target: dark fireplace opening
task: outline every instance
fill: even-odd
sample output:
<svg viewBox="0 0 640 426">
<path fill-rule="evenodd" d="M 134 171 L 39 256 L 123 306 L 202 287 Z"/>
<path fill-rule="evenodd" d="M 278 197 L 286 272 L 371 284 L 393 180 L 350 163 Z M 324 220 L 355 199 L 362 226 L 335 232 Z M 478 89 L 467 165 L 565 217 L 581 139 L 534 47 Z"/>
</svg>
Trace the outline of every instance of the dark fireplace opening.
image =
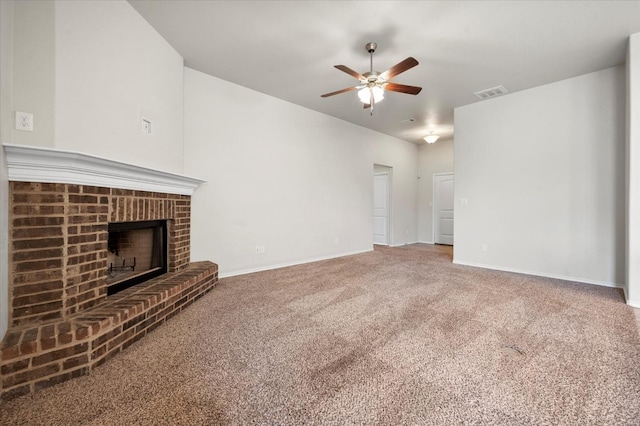
<svg viewBox="0 0 640 426">
<path fill-rule="evenodd" d="M 154 221 L 126 222 L 110 223 L 108 229 L 107 284 L 107 295 L 111 295 L 167 272 L 167 229 L 166 220 L 158 220 Z"/>
</svg>

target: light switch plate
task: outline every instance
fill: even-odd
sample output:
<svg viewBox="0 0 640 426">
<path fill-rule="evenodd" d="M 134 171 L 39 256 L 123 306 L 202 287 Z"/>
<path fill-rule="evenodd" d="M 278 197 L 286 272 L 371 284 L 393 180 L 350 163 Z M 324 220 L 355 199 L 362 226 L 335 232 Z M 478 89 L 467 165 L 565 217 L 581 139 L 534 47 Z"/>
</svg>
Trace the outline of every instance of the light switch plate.
<svg viewBox="0 0 640 426">
<path fill-rule="evenodd" d="M 151 120 L 148 119 L 143 117 L 142 120 L 142 132 L 145 134 L 150 135 L 152 132 L 151 124 L 152 126 Z"/>
</svg>

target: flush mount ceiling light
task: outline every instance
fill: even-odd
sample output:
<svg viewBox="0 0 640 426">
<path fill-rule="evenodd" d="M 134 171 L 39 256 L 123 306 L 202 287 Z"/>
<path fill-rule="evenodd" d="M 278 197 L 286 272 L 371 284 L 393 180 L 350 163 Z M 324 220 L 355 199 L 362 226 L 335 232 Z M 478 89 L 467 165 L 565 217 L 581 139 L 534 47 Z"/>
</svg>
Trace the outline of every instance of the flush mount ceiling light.
<svg viewBox="0 0 640 426">
<path fill-rule="evenodd" d="M 438 140 L 439 136 L 433 134 L 433 131 L 429 131 L 429 135 L 428 135 L 423 138 L 427 143 L 432 144 L 436 142 Z"/>
</svg>

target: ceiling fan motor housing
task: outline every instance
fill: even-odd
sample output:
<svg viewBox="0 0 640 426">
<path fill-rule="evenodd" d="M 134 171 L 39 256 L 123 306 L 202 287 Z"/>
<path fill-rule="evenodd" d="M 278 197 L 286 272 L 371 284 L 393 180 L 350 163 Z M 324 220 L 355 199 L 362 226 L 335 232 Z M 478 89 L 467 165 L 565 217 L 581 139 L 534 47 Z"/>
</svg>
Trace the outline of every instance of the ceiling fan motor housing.
<svg viewBox="0 0 640 426">
<path fill-rule="evenodd" d="M 377 80 L 381 73 L 377 71 L 369 71 L 371 72 L 367 72 L 363 73 L 363 75 L 369 82 Z"/>
</svg>

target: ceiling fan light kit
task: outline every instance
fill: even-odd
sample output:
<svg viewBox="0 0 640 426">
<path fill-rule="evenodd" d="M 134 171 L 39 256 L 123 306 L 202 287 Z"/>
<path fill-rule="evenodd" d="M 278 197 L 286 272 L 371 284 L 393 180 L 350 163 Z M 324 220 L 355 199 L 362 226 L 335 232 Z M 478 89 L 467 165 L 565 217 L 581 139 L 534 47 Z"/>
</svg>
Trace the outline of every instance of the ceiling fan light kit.
<svg viewBox="0 0 640 426">
<path fill-rule="evenodd" d="M 370 55 L 370 71 L 361 74 L 343 65 L 335 65 L 336 68 L 354 77 L 360 81 L 360 85 L 347 88 L 321 95 L 321 97 L 327 97 L 354 90 L 358 90 L 358 96 L 360 100 L 364 104 L 364 108 L 370 108 L 372 116 L 374 104 L 383 100 L 385 90 L 414 95 L 420 94 L 421 87 L 398 84 L 390 82 L 393 77 L 418 65 L 418 61 L 414 58 L 410 57 L 381 73 L 373 70 L 373 54 L 377 47 L 377 43 L 371 42 L 365 45 L 365 48 Z"/>
<path fill-rule="evenodd" d="M 371 104 L 371 99 L 373 96 L 373 103 L 378 103 L 384 99 L 384 89 L 376 86 L 371 88 L 367 87 L 363 88 L 358 91 L 358 96 L 361 102 L 365 104 Z"/>
</svg>

